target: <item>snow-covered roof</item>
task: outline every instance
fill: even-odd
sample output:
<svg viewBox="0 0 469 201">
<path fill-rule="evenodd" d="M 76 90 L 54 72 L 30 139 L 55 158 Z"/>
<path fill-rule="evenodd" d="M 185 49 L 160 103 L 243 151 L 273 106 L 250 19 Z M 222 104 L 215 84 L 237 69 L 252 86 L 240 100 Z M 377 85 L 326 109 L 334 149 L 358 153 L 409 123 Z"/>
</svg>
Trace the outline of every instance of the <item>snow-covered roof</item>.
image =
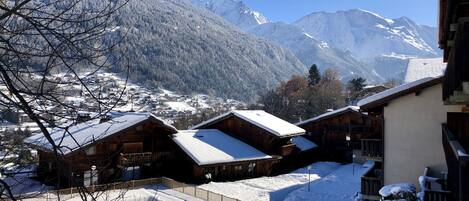
<svg viewBox="0 0 469 201">
<path fill-rule="evenodd" d="M 61 125 L 61 128 L 54 128 L 49 130 L 50 134 L 56 145 L 60 147 L 59 151 L 63 154 L 67 154 L 93 143 L 96 141 L 112 135 L 137 124 L 152 118 L 162 123 L 169 129 L 175 132 L 178 132 L 175 128 L 149 113 L 117 113 L 111 120 L 100 123 L 100 119 L 95 119 L 82 123 L 74 125 L 68 127 L 68 133 Z M 25 139 L 25 142 L 42 149 L 52 151 L 53 149 L 51 144 L 47 140 L 41 132 Z"/>
<path fill-rule="evenodd" d="M 197 129 L 209 124 L 216 122 L 225 118 L 231 115 L 233 115 L 251 123 L 279 137 L 287 137 L 299 135 L 304 134 L 305 130 L 297 126 L 279 118 L 262 110 L 234 110 L 221 115 L 216 117 L 192 127 L 191 129 Z"/>
<path fill-rule="evenodd" d="M 330 117 L 344 113 L 349 111 L 358 112 L 359 112 L 359 107 L 355 106 L 347 106 L 339 109 L 324 113 L 320 115 L 303 121 L 296 123 L 298 126 L 313 122 L 317 121 Z"/>
<path fill-rule="evenodd" d="M 228 135 L 217 129 L 202 129 L 198 130 L 183 130 L 173 135 L 173 141 L 180 147 L 199 165 L 205 165 L 234 162 L 243 161 L 267 159 L 272 158 L 272 157 L 258 150 L 243 142 Z"/>
<path fill-rule="evenodd" d="M 360 100 L 357 104 L 361 109 L 364 109 L 376 106 L 382 105 L 391 100 L 413 92 L 415 92 L 425 88 L 433 86 L 441 82 L 442 78 L 443 77 L 440 76 L 436 77 L 428 77 L 424 78 L 392 88 Z"/>
<path fill-rule="evenodd" d="M 294 144 L 302 151 L 306 151 L 317 147 L 317 145 L 313 142 L 301 136 L 295 136 L 297 137 L 293 137 L 292 140 L 293 144 Z"/>
<path fill-rule="evenodd" d="M 443 75 L 446 68 L 446 63 L 444 63 L 443 58 L 433 58 L 429 59 L 410 59 L 408 64 L 406 73 L 404 81 L 406 83 L 412 82 L 426 77 L 435 77 Z"/>
</svg>

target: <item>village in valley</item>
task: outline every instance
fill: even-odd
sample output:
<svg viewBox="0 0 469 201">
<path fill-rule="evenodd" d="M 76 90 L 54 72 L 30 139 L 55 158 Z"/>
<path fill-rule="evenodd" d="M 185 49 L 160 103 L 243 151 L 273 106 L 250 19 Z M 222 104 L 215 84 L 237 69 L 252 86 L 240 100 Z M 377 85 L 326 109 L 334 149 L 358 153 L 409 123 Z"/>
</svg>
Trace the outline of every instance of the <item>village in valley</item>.
<svg viewBox="0 0 469 201">
<path fill-rule="evenodd" d="M 74 200 L 251 201 L 273 200 L 352 201 L 464 201 L 469 200 L 469 5 L 465 0 L 439 0 L 438 46 L 443 51 L 442 58 L 408 58 L 401 80 L 375 82 L 359 77 L 344 81 L 341 72 L 330 69 L 321 70 L 314 64 L 305 75 L 292 75 L 290 80 L 281 81 L 274 89 L 265 89 L 263 94 L 239 101 L 227 95 L 183 92 L 132 80 L 132 72 L 128 74 L 106 71 L 103 67 L 116 57 L 84 54 L 89 66 L 107 60 L 95 69 L 74 70 L 73 62 L 81 64 L 81 60 L 56 50 L 48 58 L 46 70 L 15 70 L 15 66 L 23 64 L 3 62 L 3 49 L 0 67 L 0 200 Z M 83 30 L 77 28 L 77 37 L 63 38 L 46 44 L 66 49 L 59 42 L 81 40 L 92 49 L 100 47 L 96 41 L 88 43 L 89 34 L 81 35 Z M 37 57 L 31 65 L 45 61 L 32 47 L 21 59 Z M 117 30 L 107 28 L 95 34 L 113 34 Z M 214 78 L 189 75 L 201 82 Z M 90 30 L 103 24 L 92 22 Z M 104 36 L 106 45 L 112 41 Z M 61 60 L 60 65 L 52 64 L 57 60 Z M 259 14 L 250 13 L 259 20 Z M 30 44 L 41 43 L 31 39 Z M 67 23 L 72 23 L 84 15 Z"/>
</svg>

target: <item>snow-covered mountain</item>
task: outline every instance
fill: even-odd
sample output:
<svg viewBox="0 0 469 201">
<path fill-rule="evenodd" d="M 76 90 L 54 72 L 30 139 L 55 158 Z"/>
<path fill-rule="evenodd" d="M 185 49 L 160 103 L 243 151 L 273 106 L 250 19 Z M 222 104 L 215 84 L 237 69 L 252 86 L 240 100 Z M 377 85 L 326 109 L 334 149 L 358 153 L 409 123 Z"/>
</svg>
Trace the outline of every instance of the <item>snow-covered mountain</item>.
<svg viewBox="0 0 469 201">
<path fill-rule="evenodd" d="M 267 18 L 258 12 L 252 10 L 240 0 L 192 0 L 192 3 L 196 5 L 204 8 L 222 17 L 231 23 L 243 30 L 247 30 L 255 26 L 269 22 Z"/>
<path fill-rule="evenodd" d="M 364 63 L 358 61 L 351 56 L 349 52 L 345 52 L 329 46 L 328 43 L 316 39 L 298 27 L 293 25 L 280 22 L 270 22 L 255 27 L 249 30 L 250 33 L 277 43 L 293 52 L 305 65 L 309 66 L 316 63 L 322 71 L 326 68 L 332 68 L 337 69 L 345 80 L 353 77 L 359 75 L 370 81 L 381 81 L 377 75 L 368 69 Z"/>
<path fill-rule="evenodd" d="M 123 27 L 112 34 L 126 34 L 125 43 L 121 44 L 122 48 L 128 50 L 125 55 L 131 59 L 132 69 L 130 79 L 138 84 L 145 84 L 149 88 L 159 86 L 174 91 L 188 93 L 202 93 L 242 100 L 252 100 L 259 94 L 267 88 L 275 86 L 279 81 L 287 79 L 294 74 L 304 74 L 306 70 L 305 66 L 288 50 L 276 44 L 244 32 L 235 27 L 219 16 L 211 12 L 193 5 L 189 0 L 140 0 L 129 2 L 120 12 L 118 19 L 119 26 Z M 116 72 L 122 72 L 126 70 L 125 66 L 116 68 Z"/>
<path fill-rule="evenodd" d="M 440 55 L 437 44 L 436 28 L 418 25 L 408 18 L 404 17 L 393 19 L 388 19 L 374 13 L 365 10 L 353 9 L 355 10 L 341 11 L 332 13 L 326 12 L 315 12 L 300 19 L 292 23 L 302 29 L 310 35 L 318 39 L 325 41 L 332 46 L 345 51 L 350 51 L 353 56 L 361 60 L 368 61 L 372 61 L 375 57 L 397 55 L 424 57 L 436 57 Z"/>
<path fill-rule="evenodd" d="M 279 44 L 293 52 L 298 59 L 307 66 L 314 63 L 319 65 L 321 69 L 333 67 L 339 70 L 343 78 L 361 76 L 366 78 L 370 81 L 381 81 L 389 79 L 402 79 L 407 65 L 408 59 L 421 57 L 425 58 L 442 56 L 437 46 L 437 32 L 435 27 L 420 25 L 405 17 L 394 19 L 389 19 L 368 11 L 357 9 L 333 12 L 315 12 L 303 17 L 291 24 L 270 22 L 260 14 L 253 11 L 240 0 L 192 0 L 192 3 L 209 10 L 217 14 L 234 25 L 245 31 Z M 261 21 L 257 16 L 261 16 Z"/>
</svg>

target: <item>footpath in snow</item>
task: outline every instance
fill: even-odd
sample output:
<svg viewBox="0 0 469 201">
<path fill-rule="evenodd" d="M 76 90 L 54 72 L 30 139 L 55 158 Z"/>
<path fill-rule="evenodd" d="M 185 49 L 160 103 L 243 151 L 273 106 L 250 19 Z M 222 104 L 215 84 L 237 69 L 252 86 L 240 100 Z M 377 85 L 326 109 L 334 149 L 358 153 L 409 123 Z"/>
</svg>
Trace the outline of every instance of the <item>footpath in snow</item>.
<svg viewBox="0 0 469 201">
<path fill-rule="evenodd" d="M 234 198 L 245 201 L 256 200 L 256 201 L 269 200 L 277 201 L 283 200 L 289 193 L 298 189 L 308 182 L 308 171 L 306 167 L 290 173 L 272 177 L 264 177 L 242 180 L 231 182 L 213 182 L 199 186 L 201 188 L 228 196 Z M 341 167 L 340 163 L 330 162 L 318 162 L 311 165 L 311 181 L 317 181 Z"/>
<path fill-rule="evenodd" d="M 371 166 L 367 164 L 368 165 L 354 164 L 348 164 L 344 165 L 322 179 L 312 183 L 311 182 L 310 191 L 308 191 L 308 184 L 304 185 L 300 188 L 292 192 L 286 197 L 286 201 L 306 200 L 319 201 L 349 201 L 356 200 L 357 192 L 361 191 L 360 190 L 360 180 L 361 176 L 367 172 Z"/>
</svg>

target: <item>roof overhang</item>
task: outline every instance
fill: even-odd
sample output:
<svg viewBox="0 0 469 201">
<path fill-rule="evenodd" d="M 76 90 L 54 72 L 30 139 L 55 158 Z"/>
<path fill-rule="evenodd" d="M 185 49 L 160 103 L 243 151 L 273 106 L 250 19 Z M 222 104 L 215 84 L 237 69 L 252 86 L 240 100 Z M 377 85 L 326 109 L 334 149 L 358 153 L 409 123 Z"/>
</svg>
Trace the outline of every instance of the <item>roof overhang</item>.
<svg viewBox="0 0 469 201">
<path fill-rule="evenodd" d="M 406 84 L 390 89 L 361 100 L 358 104 L 360 106 L 360 110 L 366 111 L 370 110 L 374 110 L 378 108 L 386 106 L 389 102 L 395 99 L 399 98 L 408 94 L 414 93 L 418 94 L 425 89 L 442 83 L 444 77 L 440 76 L 440 77 L 429 78 L 424 80 L 418 80 L 414 82 L 408 83 L 412 87 L 405 87 Z M 419 84 L 411 85 L 415 83 Z M 403 88 L 400 91 L 399 88 Z"/>
</svg>

